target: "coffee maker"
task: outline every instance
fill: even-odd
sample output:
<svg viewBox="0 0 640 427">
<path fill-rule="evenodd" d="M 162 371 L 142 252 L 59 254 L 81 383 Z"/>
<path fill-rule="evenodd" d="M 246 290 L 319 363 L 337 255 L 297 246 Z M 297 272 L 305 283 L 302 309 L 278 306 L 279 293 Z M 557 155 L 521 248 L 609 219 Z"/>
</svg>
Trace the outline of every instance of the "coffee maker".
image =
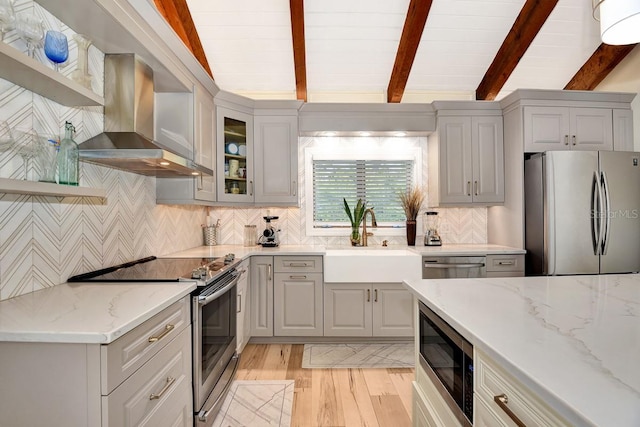
<svg viewBox="0 0 640 427">
<path fill-rule="evenodd" d="M 279 216 L 272 216 L 268 215 L 263 217 L 265 221 L 265 228 L 258 240 L 258 243 L 264 247 L 277 247 L 279 244 L 279 238 L 278 233 L 280 230 L 271 222 L 278 220 Z"/>
<path fill-rule="evenodd" d="M 442 241 L 437 231 L 439 223 L 438 212 L 432 211 L 425 212 L 423 225 L 424 233 L 424 246 L 442 246 Z"/>
</svg>

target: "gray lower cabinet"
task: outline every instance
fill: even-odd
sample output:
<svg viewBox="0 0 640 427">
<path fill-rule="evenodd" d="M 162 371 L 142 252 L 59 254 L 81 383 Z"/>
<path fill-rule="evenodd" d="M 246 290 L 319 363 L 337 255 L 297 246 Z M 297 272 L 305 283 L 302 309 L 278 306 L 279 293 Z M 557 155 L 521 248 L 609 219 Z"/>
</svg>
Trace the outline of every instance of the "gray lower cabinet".
<svg viewBox="0 0 640 427">
<path fill-rule="evenodd" d="M 251 336 L 258 337 L 287 336 L 322 336 L 323 332 L 322 313 L 322 285 L 323 281 L 322 270 L 323 265 L 321 256 L 280 255 L 282 256 L 251 256 L 250 290 L 251 318 Z"/>
<path fill-rule="evenodd" d="M 237 285 L 237 322 L 236 326 L 237 334 L 237 343 L 236 352 L 241 353 L 251 337 L 250 295 L 249 283 L 250 269 L 250 260 L 246 258 L 237 268 L 240 275 Z"/>
<path fill-rule="evenodd" d="M 323 336 L 322 273 L 275 273 L 274 284 L 274 336 Z"/>
<path fill-rule="evenodd" d="M 411 294 L 399 283 L 325 283 L 324 288 L 324 336 L 346 336 L 381 337 L 392 336 L 396 337 L 413 336 L 413 302 Z"/>
<path fill-rule="evenodd" d="M 188 295 L 108 345 L 92 344 L 9 342 L 0 343 L 2 385 L 0 389 L 0 426 L 29 426 L 42 424 L 67 427 L 104 426 L 193 426 L 193 420 L 191 367 L 192 369 L 190 307 Z M 158 338 L 150 343 L 152 337 Z"/>
<path fill-rule="evenodd" d="M 256 337 L 269 337 L 273 336 L 273 256 L 252 256 L 250 263 L 250 291 L 251 296 L 250 300 L 251 314 L 251 336 Z"/>
</svg>

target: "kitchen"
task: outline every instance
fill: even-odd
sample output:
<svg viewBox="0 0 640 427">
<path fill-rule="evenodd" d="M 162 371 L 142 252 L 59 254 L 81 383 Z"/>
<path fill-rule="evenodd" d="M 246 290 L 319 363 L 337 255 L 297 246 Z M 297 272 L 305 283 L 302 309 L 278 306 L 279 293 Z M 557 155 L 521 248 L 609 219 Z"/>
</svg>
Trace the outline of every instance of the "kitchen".
<svg viewBox="0 0 640 427">
<path fill-rule="evenodd" d="M 14 193 L 9 189 L 2 196 L 2 257 L 0 261 L 0 299 L 4 300 L 63 283 L 72 275 L 156 254 L 170 254 L 202 245 L 202 231 L 200 227 L 206 216 L 206 209 L 196 204 L 156 204 L 157 180 L 152 178 L 82 163 L 81 186 L 106 189 L 99 196 L 75 194 L 63 195 L 46 193 L 34 196 Z M 49 111 L 52 120 L 39 130 L 48 133 L 58 133 L 59 117 L 71 118 L 78 130 L 75 138 L 81 142 L 102 131 L 101 107 L 65 108 L 3 80 L 3 93 L 12 94 L 12 101 L 5 106 L 8 110 L 7 117 L 24 118 L 25 111 Z M 491 223 L 499 217 L 489 214 L 494 208 L 450 208 L 442 212 L 441 233 L 445 243 L 485 243 L 498 238 L 490 235 L 496 227 Z M 302 208 L 270 206 L 270 214 L 279 217 L 281 245 L 329 246 L 345 244 L 345 236 L 312 236 L 306 233 L 308 223 L 303 203 Z M 244 224 L 256 224 L 260 231 L 264 225 L 262 218 L 267 213 L 263 207 L 214 207 L 211 211 L 221 219 L 220 243 L 241 245 Z M 297 177 L 300 197 L 304 194 L 304 151 L 319 142 L 319 137 L 306 136 L 300 140 Z M 184 69 L 175 69 L 176 79 L 160 79 L 167 70 L 153 68 L 166 92 L 176 91 L 185 86 Z M 23 171 L 22 159 L 14 155 L 9 163 L 3 163 L 3 177 L 20 181 Z M 100 52 L 90 48 L 89 70 L 94 77 L 102 74 Z M 392 246 L 404 243 L 404 235 L 400 233 L 392 236 L 372 236 L 370 246 L 379 246 L 385 238 Z M 102 80 L 96 77 L 92 81 L 96 93 L 102 93 Z M 222 94 L 217 98 L 228 105 L 238 98 Z M 8 33 L 7 38 L 14 46 L 22 46 L 22 41 Z M 408 141 L 418 146 L 427 142 L 425 137 L 416 137 Z M 403 106 L 403 114 L 424 114 L 407 106 Z M 140 40 L 151 45 L 155 42 L 140 32 Z M 523 248 L 523 242 L 504 242 L 508 246 Z M 142 24 L 131 18 L 121 18 L 133 26 Z M 374 120 L 379 120 L 385 113 L 380 113 L 373 112 Z M 216 89 L 212 85 L 204 88 L 213 94 Z M 238 110 L 249 109 L 250 105 L 235 106 Z M 289 115 L 289 108 L 283 108 L 283 115 Z M 507 191 L 513 183 L 506 181 Z M 136 10 L 128 10 L 133 17 Z M 89 12 L 82 16 L 96 16 Z M 136 3 L 136 7 L 146 7 Z"/>
</svg>

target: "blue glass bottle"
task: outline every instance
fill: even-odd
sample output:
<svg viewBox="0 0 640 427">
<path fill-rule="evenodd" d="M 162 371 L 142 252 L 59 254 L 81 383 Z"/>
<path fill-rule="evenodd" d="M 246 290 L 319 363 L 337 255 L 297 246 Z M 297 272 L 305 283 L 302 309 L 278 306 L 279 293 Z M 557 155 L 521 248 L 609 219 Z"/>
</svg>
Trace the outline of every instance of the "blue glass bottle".
<svg viewBox="0 0 640 427">
<path fill-rule="evenodd" d="M 77 186 L 78 184 L 79 172 L 79 161 L 78 144 L 72 139 L 75 129 L 70 121 L 65 123 L 65 135 L 60 144 L 58 156 L 58 171 L 59 177 L 58 182 L 61 184 Z"/>
</svg>

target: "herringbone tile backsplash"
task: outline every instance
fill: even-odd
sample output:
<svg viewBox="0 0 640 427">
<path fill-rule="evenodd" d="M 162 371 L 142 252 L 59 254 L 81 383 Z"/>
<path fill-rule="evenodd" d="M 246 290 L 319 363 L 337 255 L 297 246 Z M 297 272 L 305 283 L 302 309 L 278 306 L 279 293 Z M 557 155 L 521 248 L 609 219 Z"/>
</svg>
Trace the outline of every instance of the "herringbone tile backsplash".
<svg viewBox="0 0 640 427">
<path fill-rule="evenodd" d="M 88 164 L 81 163 L 81 186 L 106 189 L 107 199 L 33 196 L 0 193 L 0 301 L 64 282 L 70 276 L 151 255 L 161 255 L 202 245 L 201 225 L 205 219 L 207 209 L 195 206 L 168 206 L 155 204 L 156 179 Z M 65 121 L 71 121 L 76 128 L 76 142 L 81 142 L 101 132 L 103 127 L 102 107 L 66 108 L 0 78 L 0 120 L 7 120 L 13 129 L 34 129 L 44 136 L 59 136 L 63 131 Z M 304 149 L 324 141 L 314 138 L 300 138 L 299 179 L 300 208 L 270 208 L 271 215 L 279 215 L 282 243 L 292 245 L 334 245 L 347 244 L 346 236 L 326 237 L 307 235 L 305 210 L 310 200 L 304 189 Z M 486 243 L 487 213 L 485 208 L 470 209 L 441 209 L 441 235 L 446 243 Z M 256 224 L 258 231 L 262 231 L 265 208 L 214 208 L 211 213 L 222 220 L 218 244 L 242 244 L 244 224 Z M 15 0 L 16 13 L 34 13 L 44 20 L 45 28 L 63 31 L 70 40 L 70 58 L 67 64 L 62 64 L 60 72 L 69 77 L 76 67 L 77 53 L 71 30 L 32 0 Z M 0 151 L 0 177 L 18 179 L 37 176 L 39 172 L 34 161 L 25 162 L 17 150 Z M 92 46 L 89 51 L 89 71 L 93 75 L 92 88 L 96 93 L 103 94 L 103 54 Z M 11 30 L 3 41 L 26 53 L 26 44 Z M 403 236 L 386 237 L 373 236 L 369 244 L 378 245 L 384 237 L 393 244 L 407 244 Z M 36 59 L 52 67 L 41 49 L 36 49 Z M 427 178 L 427 150 L 423 150 L 423 183 Z M 425 138 L 409 138 L 404 143 L 424 146 Z M 371 138 L 371 144 L 385 143 L 384 138 Z M 350 143 L 349 138 L 339 143 Z"/>
<path fill-rule="evenodd" d="M 298 189 L 300 208 L 268 208 L 270 215 L 279 216 L 278 224 L 281 230 L 280 237 L 282 244 L 295 245 L 348 245 L 348 233 L 346 229 L 344 236 L 307 236 L 306 209 L 312 202 L 305 189 L 305 148 L 327 145 L 327 138 L 317 137 L 303 137 L 299 139 L 298 180 Z M 440 217 L 440 234 L 445 243 L 473 243 L 478 244 L 487 243 L 487 208 L 445 208 L 437 209 Z M 245 224 L 255 224 L 259 234 L 264 228 L 263 216 L 267 215 L 267 208 L 216 208 L 212 210 L 212 215 L 220 219 L 222 223 L 218 238 L 220 244 L 243 244 L 243 232 Z M 422 182 L 426 188 L 428 163 L 425 137 L 387 138 L 381 137 L 357 138 L 345 138 L 333 137 L 331 143 L 341 146 L 360 146 L 363 142 L 377 148 L 395 146 L 402 144 L 422 149 Z M 374 231 L 374 236 L 369 239 L 369 245 L 380 245 L 383 239 L 394 245 L 406 245 L 406 236 L 380 236 Z M 422 237 L 422 218 L 418 217 L 417 231 L 419 235 L 417 241 Z"/>
<path fill-rule="evenodd" d="M 202 235 L 200 227 L 206 216 L 205 208 L 189 206 L 164 206 L 155 204 L 155 178 L 122 172 L 81 162 L 81 186 L 107 189 L 107 200 L 93 198 L 51 197 L 4 194 L 0 193 L 0 300 L 6 299 L 65 282 L 69 276 L 151 255 L 160 255 L 202 245 Z M 71 121 L 76 128 L 76 141 L 81 142 L 103 130 L 102 108 L 95 107 L 73 108 L 65 107 L 0 78 L 0 120 L 8 121 L 12 129 L 27 130 L 32 128 L 42 135 L 57 136 L 63 132 L 65 121 Z M 73 31 L 31 0 L 17 0 L 14 6 L 17 13 L 34 13 L 44 20 L 45 29 L 62 30 L 69 38 L 70 58 L 59 70 L 68 77 L 76 67 L 77 49 L 72 39 Z M 33 159 L 26 164 L 16 149 L 0 152 L 0 177 L 18 179 L 37 176 L 39 172 Z M 92 88 L 96 93 L 103 94 L 103 54 L 92 46 L 89 50 L 89 72 L 93 75 Z M 5 35 L 4 42 L 26 53 L 26 46 L 14 30 Z M 36 59 L 45 64 L 52 66 L 41 49 L 36 49 Z"/>
</svg>

